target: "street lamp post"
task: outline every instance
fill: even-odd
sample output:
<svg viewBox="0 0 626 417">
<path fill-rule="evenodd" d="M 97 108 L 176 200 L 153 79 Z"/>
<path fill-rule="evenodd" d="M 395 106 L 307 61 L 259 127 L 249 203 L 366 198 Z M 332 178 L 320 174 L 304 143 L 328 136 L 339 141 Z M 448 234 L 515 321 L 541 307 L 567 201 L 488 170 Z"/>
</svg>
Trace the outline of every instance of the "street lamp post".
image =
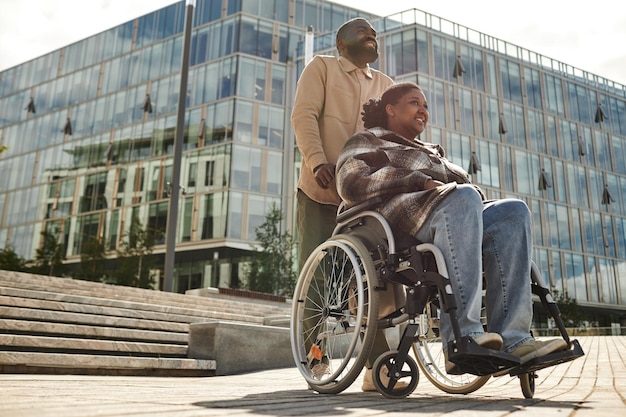
<svg viewBox="0 0 626 417">
<path fill-rule="evenodd" d="M 169 206 L 166 230 L 166 252 L 164 268 L 164 281 L 163 290 L 169 292 L 173 291 L 173 275 L 176 240 L 176 232 L 178 216 L 180 189 L 180 175 L 182 159 L 182 153 L 184 137 L 186 104 L 191 38 L 191 34 L 193 23 L 193 16 L 195 5 L 195 0 L 186 0 L 186 6 L 185 25 L 183 39 L 183 51 L 181 63 L 179 96 L 177 110 L 177 120 L 174 144 L 174 152 L 173 167 L 171 183 L 172 190 L 169 202 Z"/>
</svg>

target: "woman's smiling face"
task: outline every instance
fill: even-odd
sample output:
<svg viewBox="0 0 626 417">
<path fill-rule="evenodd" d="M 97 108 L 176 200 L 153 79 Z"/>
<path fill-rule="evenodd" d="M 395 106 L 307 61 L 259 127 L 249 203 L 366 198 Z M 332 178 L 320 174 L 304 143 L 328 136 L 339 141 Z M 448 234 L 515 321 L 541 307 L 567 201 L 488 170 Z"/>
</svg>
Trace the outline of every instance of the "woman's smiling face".
<svg viewBox="0 0 626 417">
<path fill-rule="evenodd" d="M 428 103 L 424 94 L 420 89 L 411 89 L 399 99 L 398 103 L 386 105 L 386 109 L 389 129 L 403 136 L 408 139 L 412 139 L 423 132 L 429 119 Z"/>
</svg>

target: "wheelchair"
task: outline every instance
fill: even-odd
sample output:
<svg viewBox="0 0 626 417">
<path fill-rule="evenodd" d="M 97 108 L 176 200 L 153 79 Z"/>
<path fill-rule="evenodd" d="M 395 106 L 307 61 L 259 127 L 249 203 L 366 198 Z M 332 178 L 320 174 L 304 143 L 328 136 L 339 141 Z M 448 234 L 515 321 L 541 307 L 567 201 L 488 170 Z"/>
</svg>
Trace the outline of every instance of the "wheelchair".
<svg viewBox="0 0 626 417">
<path fill-rule="evenodd" d="M 420 242 L 408 235 L 394 236 L 394 232 L 384 217 L 373 209 L 383 202 L 377 198 L 350 208 L 339 207 L 336 226 L 331 237 L 316 248 L 307 259 L 300 273 L 293 296 L 290 337 L 295 364 L 311 389 L 323 394 L 338 394 L 350 386 L 361 373 L 370 353 L 377 330 L 399 326 L 403 330 L 396 348 L 381 355 L 374 361 L 372 369 L 373 382 L 379 393 L 389 398 L 405 398 L 417 388 L 420 370 L 435 387 L 450 394 L 468 394 L 482 387 L 493 374 L 517 376 L 525 399 L 534 397 L 536 370 L 577 359 L 585 354 L 577 340 L 570 340 L 557 307 L 535 264 L 531 268 L 531 288 L 555 322 L 567 344 L 567 349 L 520 364 L 519 357 L 478 346 L 471 337 L 462 337 L 456 314 L 456 304 L 442 253 L 435 245 Z M 401 286 L 405 295 L 404 306 L 379 319 L 379 295 L 382 290 L 390 290 L 395 286 Z M 455 339 L 444 348 L 439 328 L 441 313 L 448 313 Z M 448 360 L 456 366 L 446 371 L 444 349 Z M 395 387 L 399 380 L 406 383 Z"/>
</svg>

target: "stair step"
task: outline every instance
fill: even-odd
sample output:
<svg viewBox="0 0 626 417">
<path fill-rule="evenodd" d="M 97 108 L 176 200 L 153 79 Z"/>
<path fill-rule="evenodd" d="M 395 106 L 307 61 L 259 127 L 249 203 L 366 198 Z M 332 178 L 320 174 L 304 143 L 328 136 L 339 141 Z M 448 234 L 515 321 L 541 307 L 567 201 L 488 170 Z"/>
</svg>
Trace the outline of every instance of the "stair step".
<svg viewBox="0 0 626 417">
<path fill-rule="evenodd" d="M 290 307 L 287 303 L 283 304 L 275 303 L 270 304 L 264 303 L 256 303 L 252 300 L 229 300 L 191 295 L 166 292 L 140 288 L 120 286 L 68 278 L 53 277 L 6 271 L 0 271 L 0 287 L 26 288 L 35 290 L 68 294 L 94 296 L 112 300 L 121 300 L 146 303 L 146 304 L 201 308 L 205 306 L 218 306 L 221 311 L 239 312 L 243 308 L 251 314 L 257 313 L 261 315 L 289 311 Z"/>
<path fill-rule="evenodd" d="M 75 296 L 56 296 L 38 291 L 16 290 L 0 287 L 0 306 L 18 306 L 26 308 L 55 311 L 61 311 L 124 317 L 130 318 L 187 323 L 201 321 L 208 319 L 216 319 L 246 321 L 255 323 L 262 322 L 262 318 L 245 315 L 240 311 L 236 314 L 219 311 L 211 311 L 196 309 L 149 305 L 145 303 L 134 303 L 112 300 L 95 299 L 91 297 Z"/>
<path fill-rule="evenodd" d="M 189 309 L 201 311 L 206 310 L 214 310 L 234 314 L 244 309 L 252 315 L 260 316 L 286 310 L 287 306 L 283 307 L 265 306 L 253 303 L 237 302 L 230 302 L 226 300 L 188 295 L 176 294 L 163 295 L 159 291 L 144 289 L 145 293 L 140 296 L 120 294 L 120 289 L 105 291 L 96 291 L 85 289 L 68 289 L 61 287 L 53 287 L 37 284 L 28 284 L 27 290 L 35 292 L 32 297 L 63 301 L 75 297 L 89 298 L 98 303 L 112 303 L 116 302 L 120 304 L 127 303 L 142 305 L 150 309 L 162 309 L 163 307 Z M 24 284 L 4 282 L 0 280 L 0 287 L 7 296 L 10 292 L 17 293 L 25 288 Z M 178 296 L 185 297 L 182 301 Z M 153 293 L 161 294 L 155 297 Z M 177 296 L 170 299 L 169 296 Z"/>
<path fill-rule="evenodd" d="M 97 325 L 109 327 L 130 328 L 176 332 L 184 332 L 188 331 L 188 324 L 149 320 L 145 319 L 129 319 L 121 317 L 115 317 L 97 314 L 88 314 L 58 311 L 51 311 L 17 307 L 6 307 L 0 306 L 0 317 L 6 318 L 68 323 L 90 325 Z"/>
<path fill-rule="evenodd" d="M 219 323 L 225 328 L 244 329 L 233 336 L 235 340 L 259 337 L 254 334 L 273 334 L 271 329 L 277 325 L 289 327 L 290 304 L 271 300 L 239 299 L 232 295 L 224 297 L 214 289 L 201 289 L 192 294 L 180 294 L 64 278 L 44 276 L 0 270 L 0 373 L 48 373 L 110 375 L 207 376 L 216 375 L 216 357 L 191 355 L 189 330 L 191 325 Z M 233 348 L 233 341 L 215 344 L 217 352 L 230 352 Z M 217 338 L 206 334 L 204 339 L 195 340 L 195 347 L 216 342 Z M 259 360 L 242 368 L 247 371 L 250 366 L 260 367 Z M 261 361 L 261 366 L 267 366 L 268 361 Z M 247 353 L 244 347 L 241 354 Z"/>
<path fill-rule="evenodd" d="M 162 342 L 172 344 L 186 345 L 188 342 L 188 332 L 178 333 L 136 329 L 129 329 L 101 326 L 81 325 L 62 323 L 41 322 L 7 319 L 3 319 L 1 323 L 1 329 L 7 333 L 16 335 L 21 334 L 31 334 L 31 335 L 80 337 L 92 339 L 134 341 L 150 342 L 155 343 Z"/>
<path fill-rule="evenodd" d="M 216 368 L 216 361 L 181 358 L 155 358 L 83 354 L 75 354 L 71 355 L 54 353 L 0 351 L 0 373 L 31 373 L 35 371 L 42 373 L 73 373 L 107 375 L 167 375 L 171 376 L 202 375 L 209 376 L 214 375 Z"/>
<path fill-rule="evenodd" d="M 162 343 L 151 343 L 124 341 L 106 340 L 87 339 L 63 337 L 55 337 L 20 335 L 0 334 L 0 345 L 3 349 L 14 351 L 19 349 L 29 351 L 38 350 L 49 352 L 68 353 L 72 354 L 90 352 L 90 354 L 97 352 L 104 354 L 107 352 L 122 353 L 127 353 L 132 356 L 185 357 L 187 354 L 187 346 Z"/>
</svg>

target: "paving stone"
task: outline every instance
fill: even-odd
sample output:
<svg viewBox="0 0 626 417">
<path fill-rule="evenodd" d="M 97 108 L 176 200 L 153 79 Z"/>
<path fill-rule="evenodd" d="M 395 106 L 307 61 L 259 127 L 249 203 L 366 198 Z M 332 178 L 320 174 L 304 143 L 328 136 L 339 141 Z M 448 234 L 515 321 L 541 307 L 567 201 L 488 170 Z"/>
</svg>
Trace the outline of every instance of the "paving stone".
<svg viewBox="0 0 626 417">
<path fill-rule="evenodd" d="M 364 393 L 360 391 L 360 378 L 345 391 L 337 395 L 321 395 L 307 389 L 306 383 L 294 367 L 268 370 L 237 375 L 202 377 L 146 377 L 0 374 L 0 417 L 68 417 L 89 416 L 128 417 L 161 415 L 170 417 L 213 416 L 357 416 L 416 417 L 447 416 L 471 417 L 530 416 L 616 417 L 626 415 L 625 389 L 626 359 L 626 336 L 589 336 L 578 338 L 586 355 L 574 361 L 539 371 L 534 398 L 524 400 L 517 377 L 505 376 L 491 379 L 487 384 L 475 392 L 467 395 L 454 395 L 441 392 L 422 377 L 415 392 L 404 399 L 390 400 L 377 393 Z"/>
</svg>

